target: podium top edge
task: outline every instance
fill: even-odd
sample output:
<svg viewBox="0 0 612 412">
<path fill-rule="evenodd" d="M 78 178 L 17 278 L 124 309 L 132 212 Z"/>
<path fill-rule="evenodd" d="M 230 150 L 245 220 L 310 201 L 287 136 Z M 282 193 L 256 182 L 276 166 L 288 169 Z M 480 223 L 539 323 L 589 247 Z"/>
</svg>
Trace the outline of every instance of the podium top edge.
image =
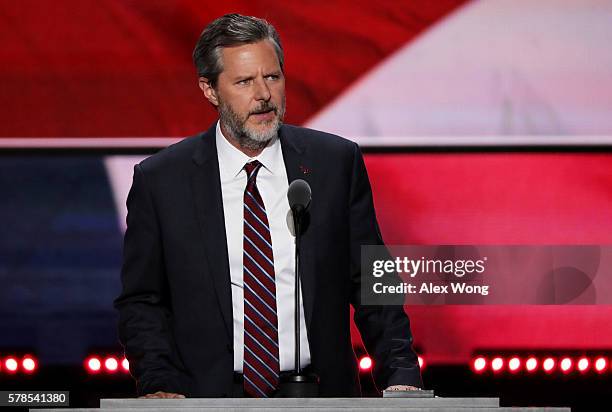
<svg viewBox="0 0 612 412">
<path fill-rule="evenodd" d="M 128 407 L 133 408 L 154 408 L 158 407 L 179 408 L 218 407 L 227 408 L 262 407 L 274 409 L 297 407 L 306 408 L 372 408 L 377 407 L 384 408 L 405 407 L 409 408 L 420 407 L 457 407 L 468 408 L 499 407 L 499 398 L 486 397 L 464 398 L 422 397 L 418 398 L 414 397 L 402 398 L 398 397 L 376 398 L 196 398 L 174 399 L 142 399 L 138 398 L 110 399 L 100 399 L 100 407 L 104 409 Z"/>
</svg>

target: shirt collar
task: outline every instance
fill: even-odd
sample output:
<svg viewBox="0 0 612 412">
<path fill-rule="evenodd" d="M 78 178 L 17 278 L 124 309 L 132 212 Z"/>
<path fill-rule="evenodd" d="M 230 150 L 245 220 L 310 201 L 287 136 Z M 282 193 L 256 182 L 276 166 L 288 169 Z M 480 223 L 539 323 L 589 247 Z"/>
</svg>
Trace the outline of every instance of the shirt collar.
<svg viewBox="0 0 612 412">
<path fill-rule="evenodd" d="M 278 137 L 274 138 L 272 143 L 265 147 L 261 153 L 255 157 L 250 157 L 232 145 L 222 133 L 219 120 L 216 127 L 216 141 L 221 177 L 230 178 L 234 178 L 238 176 L 243 169 L 245 164 L 254 160 L 258 160 L 262 165 L 270 174 L 274 175 L 280 172 L 278 168 L 283 164 L 280 161 L 282 155 L 280 143 Z"/>
</svg>

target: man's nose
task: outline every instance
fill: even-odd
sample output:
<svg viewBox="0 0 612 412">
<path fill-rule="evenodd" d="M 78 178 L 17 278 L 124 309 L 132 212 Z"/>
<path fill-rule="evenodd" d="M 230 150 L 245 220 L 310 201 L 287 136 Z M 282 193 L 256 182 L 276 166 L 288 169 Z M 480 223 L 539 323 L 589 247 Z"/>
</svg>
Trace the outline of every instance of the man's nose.
<svg viewBox="0 0 612 412">
<path fill-rule="evenodd" d="M 256 100 L 262 100 L 266 101 L 270 100 L 271 96 L 270 90 L 268 86 L 268 85 L 263 77 L 259 78 L 256 78 L 255 81 L 255 96 L 254 96 Z"/>
</svg>

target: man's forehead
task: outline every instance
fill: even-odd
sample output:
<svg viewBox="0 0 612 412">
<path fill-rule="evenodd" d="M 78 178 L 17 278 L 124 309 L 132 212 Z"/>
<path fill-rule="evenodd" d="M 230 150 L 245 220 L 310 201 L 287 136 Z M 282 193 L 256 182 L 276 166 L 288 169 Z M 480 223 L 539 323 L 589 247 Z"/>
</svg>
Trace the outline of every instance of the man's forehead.
<svg viewBox="0 0 612 412">
<path fill-rule="evenodd" d="M 259 42 L 221 48 L 221 54 L 223 65 L 223 70 L 227 74 L 231 74 L 242 71 L 262 68 L 266 70 L 279 70 L 280 67 L 274 46 L 269 40 L 263 40 Z"/>
</svg>

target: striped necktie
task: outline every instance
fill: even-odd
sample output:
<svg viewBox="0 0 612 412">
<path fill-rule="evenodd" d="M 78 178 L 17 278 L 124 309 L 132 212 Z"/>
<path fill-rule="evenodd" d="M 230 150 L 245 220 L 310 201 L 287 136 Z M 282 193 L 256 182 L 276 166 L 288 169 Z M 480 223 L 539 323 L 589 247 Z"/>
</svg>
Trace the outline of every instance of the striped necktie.
<svg viewBox="0 0 612 412">
<path fill-rule="evenodd" d="M 256 184 L 256 176 L 262 165 L 259 161 L 253 161 L 244 166 L 248 179 L 244 195 L 243 277 L 244 289 L 244 362 L 243 369 L 245 393 L 253 397 L 268 397 L 277 389 L 279 382 L 279 356 L 275 274 L 270 229 L 264 204 Z"/>
</svg>

